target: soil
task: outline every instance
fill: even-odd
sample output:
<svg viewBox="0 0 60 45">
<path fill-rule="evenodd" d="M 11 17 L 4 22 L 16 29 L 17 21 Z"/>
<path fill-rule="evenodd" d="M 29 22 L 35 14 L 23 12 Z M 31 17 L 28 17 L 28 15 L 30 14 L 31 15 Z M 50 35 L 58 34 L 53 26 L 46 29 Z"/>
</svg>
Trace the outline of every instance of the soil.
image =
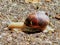
<svg viewBox="0 0 60 45">
<path fill-rule="evenodd" d="M 0 0 L 0 45 L 60 45 L 60 20 L 59 20 L 55 18 L 54 17 L 58 14 L 60 14 L 60 0 L 51 0 L 50 2 L 46 1 L 48 2 L 44 1 L 46 0 L 42 0 L 38 3 L 27 3 L 23 0 Z M 47 12 L 49 17 L 50 17 L 50 21 L 52 22 L 55 27 L 54 26 L 55 30 L 53 33 L 48 33 L 38 32 L 27 34 L 29 33 L 22 32 L 22 31 L 18 33 L 19 32 L 13 31 L 12 33 L 10 29 L 8 29 L 8 24 L 10 24 L 12 22 L 17 22 L 24 21 L 27 17 L 29 13 L 34 12 L 35 11 L 43 11 Z M 28 28 L 27 30 L 32 30 Z"/>
</svg>

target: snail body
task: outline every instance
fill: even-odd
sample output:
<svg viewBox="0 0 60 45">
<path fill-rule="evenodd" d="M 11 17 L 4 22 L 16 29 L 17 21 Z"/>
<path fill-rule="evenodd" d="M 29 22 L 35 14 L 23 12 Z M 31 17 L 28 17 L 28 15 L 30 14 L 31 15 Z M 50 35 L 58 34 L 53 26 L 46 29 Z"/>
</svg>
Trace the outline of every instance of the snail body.
<svg viewBox="0 0 60 45">
<path fill-rule="evenodd" d="M 25 28 L 24 22 L 12 22 L 8 27 L 12 29 L 15 28 L 22 28 L 20 29 Z"/>
</svg>

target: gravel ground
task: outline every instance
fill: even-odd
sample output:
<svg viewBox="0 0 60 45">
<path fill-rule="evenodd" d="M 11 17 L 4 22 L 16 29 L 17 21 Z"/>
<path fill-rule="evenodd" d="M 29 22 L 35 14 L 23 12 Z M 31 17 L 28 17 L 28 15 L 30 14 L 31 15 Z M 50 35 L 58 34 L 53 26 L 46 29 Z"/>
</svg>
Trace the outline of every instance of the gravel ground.
<svg viewBox="0 0 60 45">
<path fill-rule="evenodd" d="M 60 45 L 60 20 L 58 20 L 54 18 L 53 17 L 58 14 L 60 14 L 60 0 L 52 0 L 49 2 L 44 1 L 46 0 L 41 0 L 40 3 L 25 3 L 25 1 L 23 0 L 0 0 L 0 45 Z M 36 33 L 38 32 L 34 33 L 30 33 L 30 34 L 22 32 L 17 33 L 16 31 L 10 32 L 12 31 L 7 28 L 9 27 L 7 27 L 11 20 L 11 22 L 17 22 L 24 21 L 24 18 L 25 20 L 28 15 L 26 15 L 32 12 L 36 11 L 46 11 L 48 14 L 50 18 L 52 23 L 54 24 L 56 29 L 54 33 L 41 33 L 43 32 Z M 8 18 L 9 16 L 9 20 Z"/>
</svg>

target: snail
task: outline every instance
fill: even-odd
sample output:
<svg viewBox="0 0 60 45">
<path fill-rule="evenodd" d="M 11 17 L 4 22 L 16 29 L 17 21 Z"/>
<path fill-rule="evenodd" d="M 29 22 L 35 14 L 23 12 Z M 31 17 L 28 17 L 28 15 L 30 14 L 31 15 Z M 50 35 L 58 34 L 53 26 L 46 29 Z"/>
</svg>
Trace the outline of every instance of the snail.
<svg viewBox="0 0 60 45">
<path fill-rule="evenodd" d="M 14 22 L 10 24 L 9 25 L 8 27 L 12 29 L 15 28 L 19 28 L 24 29 L 22 28 L 29 27 L 35 29 L 37 29 L 43 32 L 49 24 L 50 20 L 48 16 L 49 15 L 45 15 L 47 14 L 43 11 L 39 11 L 37 12 L 33 12 L 35 13 L 28 14 L 28 16 L 25 20 L 24 22 L 15 22 L 17 23 Z"/>
</svg>

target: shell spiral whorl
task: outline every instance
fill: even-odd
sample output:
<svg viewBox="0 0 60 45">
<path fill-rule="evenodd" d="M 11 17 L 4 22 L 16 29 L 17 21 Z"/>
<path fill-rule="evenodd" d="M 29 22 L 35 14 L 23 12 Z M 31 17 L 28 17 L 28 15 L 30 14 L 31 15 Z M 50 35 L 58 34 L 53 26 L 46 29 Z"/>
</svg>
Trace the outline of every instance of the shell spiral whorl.
<svg viewBox="0 0 60 45">
<path fill-rule="evenodd" d="M 25 21 L 25 25 L 35 29 L 38 29 L 42 31 L 46 28 L 49 23 L 49 18 L 45 13 L 44 11 L 38 11 L 38 12 L 30 14 L 29 15 L 26 19 Z"/>
</svg>

